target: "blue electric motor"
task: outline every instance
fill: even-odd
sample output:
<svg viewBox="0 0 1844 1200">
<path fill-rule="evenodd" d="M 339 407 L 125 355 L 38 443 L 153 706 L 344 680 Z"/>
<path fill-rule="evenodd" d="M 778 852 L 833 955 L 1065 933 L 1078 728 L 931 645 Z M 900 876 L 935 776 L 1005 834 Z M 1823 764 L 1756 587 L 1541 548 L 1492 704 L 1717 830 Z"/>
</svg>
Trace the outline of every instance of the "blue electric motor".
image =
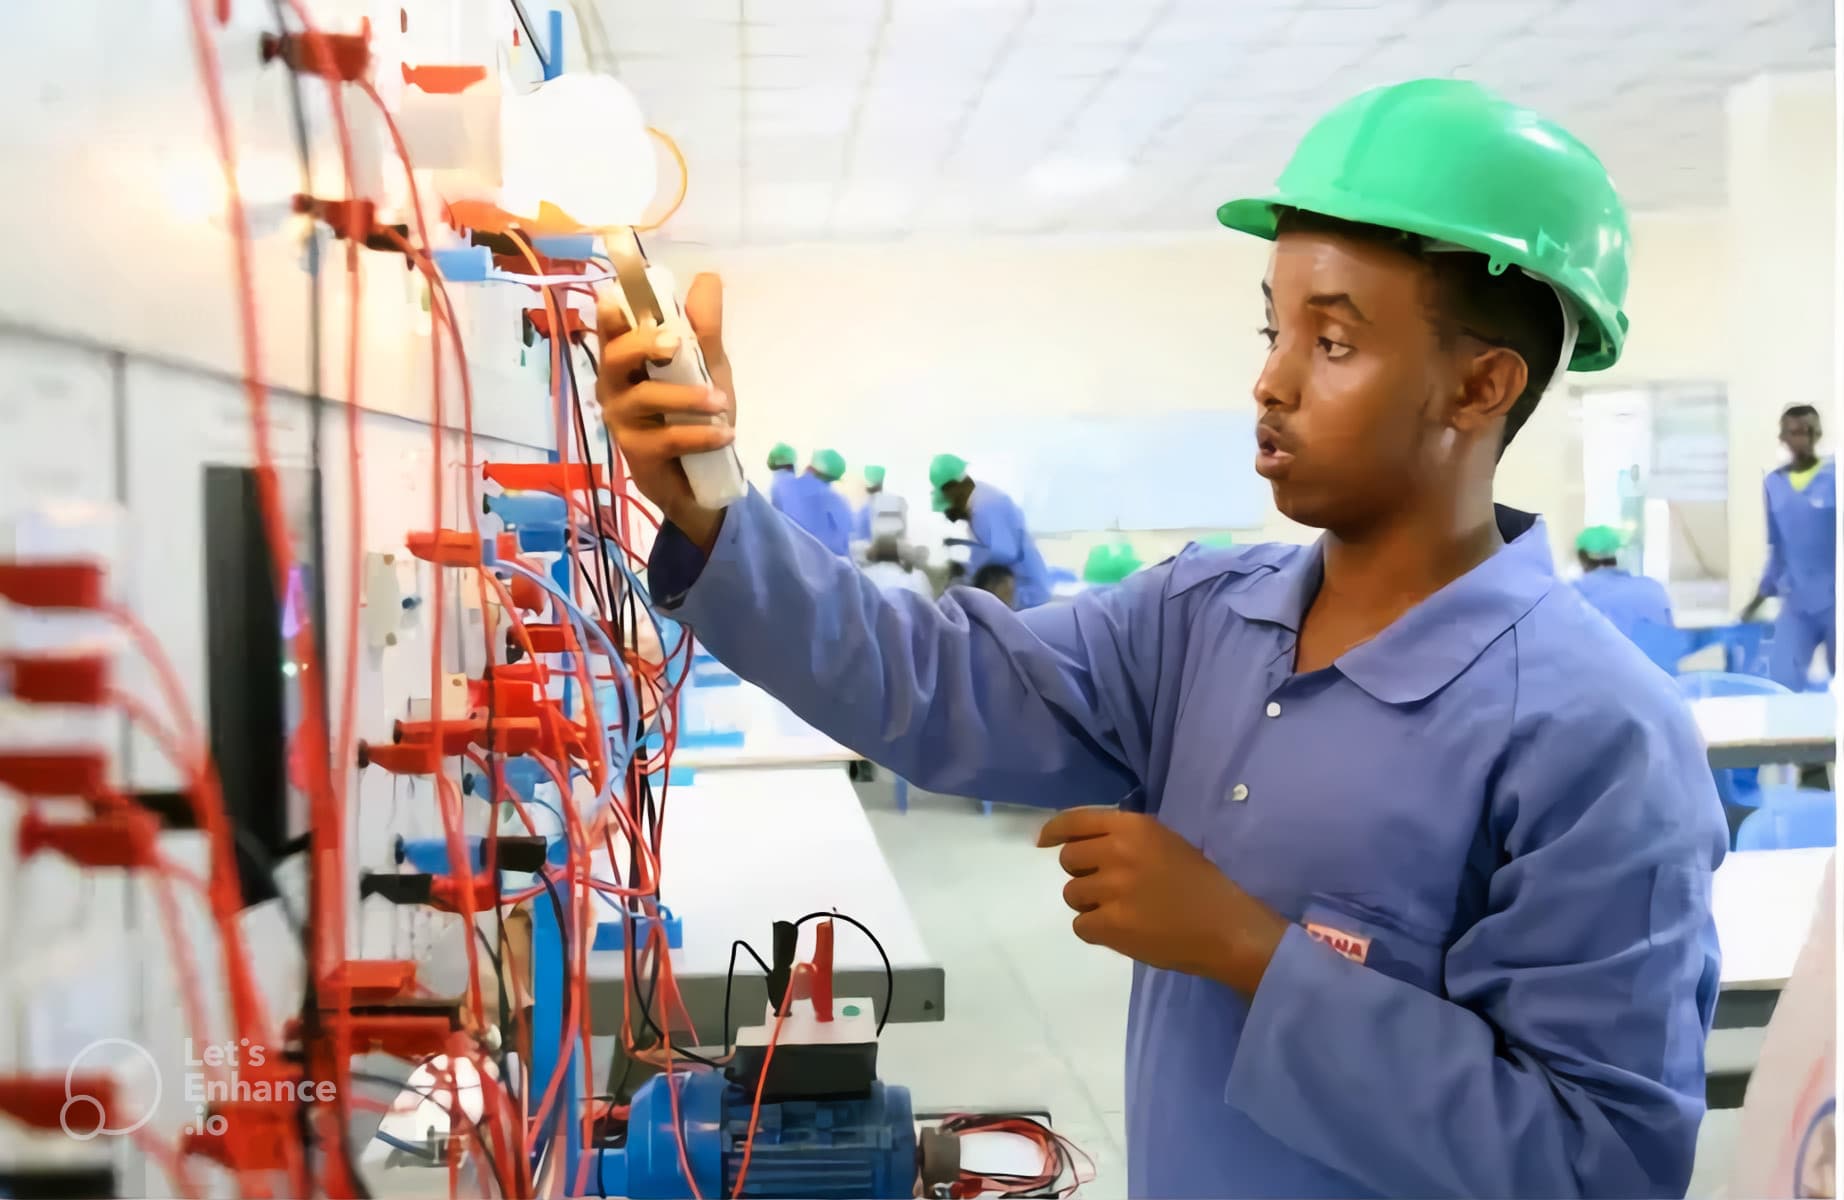
<svg viewBox="0 0 1844 1200">
<path fill-rule="evenodd" d="M 916 1136 L 909 1089 L 875 1081 L 866 1095 L 843 1099 L 789 1099 L 763 1104 L 742 1195 L 760 1200 L 885 1198 L 903 1200 L 913 1195 L 918 1171 Z M 687 1156 L 700 1196 L 730 1197 L 741 1163 L 754 1095 L 718 1071 L 679 1074 L 676 1079 Z M 605 1193 L 640 1200 L 678 1200 L 694 1195 L 681 1169 L 666 1076 L 656 1076 L 637 1090 L 630 1106 L 626 1145 L 620 1149 L 585 1151 L 599 1156 Z"/>
</svg>

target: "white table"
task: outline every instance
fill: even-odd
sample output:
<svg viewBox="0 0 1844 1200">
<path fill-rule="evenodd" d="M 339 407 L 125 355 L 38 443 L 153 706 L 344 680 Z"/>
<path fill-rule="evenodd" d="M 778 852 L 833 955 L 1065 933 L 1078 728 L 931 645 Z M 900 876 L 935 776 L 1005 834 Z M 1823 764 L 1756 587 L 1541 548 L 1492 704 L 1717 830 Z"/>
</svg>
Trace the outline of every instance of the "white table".
<svg viewBox="0 0 1844 1200">
<path fill-rule="evenodd" d="M 1826 866 L 1834 852 L 1831 848 L 1784 850 L 1730 852 L 1715 874 L 1712 904 L 1722 955 L 1717 1025 L 1723 1027 L 1763 1025 L 1788 978 L 1806 938 L 1817 905 Z"/>
<path fill-rule="evenodd" d="M 771 923 L 834 908 L 865 924 L 885 947 L 895 974 L 890 1021 L 938 1021 L 944 1018 L 944 971 L 927 949 L 847 775 L 829 767 L 781 767 L 769 769 L 731 769 L 698 774 L 692 783 L 670 788 L 662 845 L 662 899 L 684 923 L 684 948 L 673 953 L 674 976 L 700 1036 L 712 1044 L 727 1036 L 719 1028 L 732 940 L 745 939 L 766 959 L 771 951 Z M 835 944 L 835 994 L 883 1000 L 885 981 L 882 960 L 861 933 L 840 922 Z M 590 952 L 591 1027 L 597 1034 L 617 1031 L 621 1017 L 621 952 Z M 760 972 L 745 955 L 739 955 L 731 1013 L 732 1026 L 760 1021 L 767 998 Z M 803 930 L 802 959 L 811 953 L 811 927 Z"/>
<path fill-rule="evenodd" d="M 1836 761 L 1836 699 L 1828 692 L 1785 695 L 1723 697 L 1694 700 L 1689 704 L 1706 744 L 1711 767 L 1732 768 L 1784 763 L 1801 765 Z"/>
<path fill-rule="evenodd" d="M 860 760 L 862 756 L 814 730 L 808 730 L 803 734 L 773 730 L 746 733 L 744 743 L 736 746 L 687 746 L 675 750 L 672 762 L 676 766 L 705 770 L 792 767 L 835 766 Z"/>
</svg>

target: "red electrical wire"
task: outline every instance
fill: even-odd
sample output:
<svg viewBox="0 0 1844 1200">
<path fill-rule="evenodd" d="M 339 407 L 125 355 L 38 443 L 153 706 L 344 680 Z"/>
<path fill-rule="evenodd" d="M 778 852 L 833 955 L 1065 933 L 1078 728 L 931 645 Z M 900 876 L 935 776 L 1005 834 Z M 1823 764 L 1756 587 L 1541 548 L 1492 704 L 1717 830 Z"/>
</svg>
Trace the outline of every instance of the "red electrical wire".
<svg viewBox="0 0 1844 1200">
<path fill-rule="evenodd" d="M 791 1007 L 795 990 L 794 981 L 804 973 L 810 974 L 813 968 L 807 963 L 797 963 L 791 976 L 768 1041 L 756 1087 L 745 1139 L 743 1156 L 732 1192 L 733 1200 L 742 1196 L 751 1160 L 754 1140 L 759 1120 L 766 1081 L 783 1025 Z"/>
</svg>

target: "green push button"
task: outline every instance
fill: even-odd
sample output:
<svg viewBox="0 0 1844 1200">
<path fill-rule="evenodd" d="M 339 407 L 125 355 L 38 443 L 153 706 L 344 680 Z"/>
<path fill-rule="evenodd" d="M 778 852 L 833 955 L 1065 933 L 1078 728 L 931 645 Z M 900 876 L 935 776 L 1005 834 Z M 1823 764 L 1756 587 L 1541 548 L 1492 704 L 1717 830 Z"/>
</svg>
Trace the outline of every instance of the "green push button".
<svg viewBox="0 0 1844 1200">
<path fill-rule="evenodd" d="M 855 1017 L 859 1015 L 861 1011 L 858 1005 L 845 1005 L 842 1010 L 842 1014 L 847 1017 Z"/>
</svg>

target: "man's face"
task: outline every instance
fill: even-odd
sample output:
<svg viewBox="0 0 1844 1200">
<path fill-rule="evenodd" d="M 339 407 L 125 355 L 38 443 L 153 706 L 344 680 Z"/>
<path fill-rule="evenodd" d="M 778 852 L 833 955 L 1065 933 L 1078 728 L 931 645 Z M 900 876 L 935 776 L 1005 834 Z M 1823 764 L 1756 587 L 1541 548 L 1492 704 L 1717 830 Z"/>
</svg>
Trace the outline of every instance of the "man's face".
<svg viewBox="0 0 1844 1200">
<path fill-rule="evenodd" d="M 970 519 L 969 501 L 973 489 L 970 480 L 960 480 L 944 485 L 942 491 L 949 504 L 943 513 L 949 521 L 964 522 Z"/>
<path fill-rule="evenodd" d="M 1310 526 L 1338 530 L 1360 527 L 1396 506 L 1451 446 L 1441 398 L 1457 387 L 1456 369 L 1440 345 L 1430 314 L 1432 280 L 1426 266 L 1407 254 L 1336 233 L 1284 232 L 1276 240 L 1264 286 L 1271 348 L 1253 390 L 1258 408 L 1256 471 L 1270 481 L 1276 505 L 1287 517 Z"/>
<path fill-rule="evenodd" d="M 1780 440 L 1796 462 L 1808 462 L 1815 456 L 1820 434 L 1819 423 L 1809 415 L 1790 415 L 1782 417 L 1780 424 Z"/>
</svg>

